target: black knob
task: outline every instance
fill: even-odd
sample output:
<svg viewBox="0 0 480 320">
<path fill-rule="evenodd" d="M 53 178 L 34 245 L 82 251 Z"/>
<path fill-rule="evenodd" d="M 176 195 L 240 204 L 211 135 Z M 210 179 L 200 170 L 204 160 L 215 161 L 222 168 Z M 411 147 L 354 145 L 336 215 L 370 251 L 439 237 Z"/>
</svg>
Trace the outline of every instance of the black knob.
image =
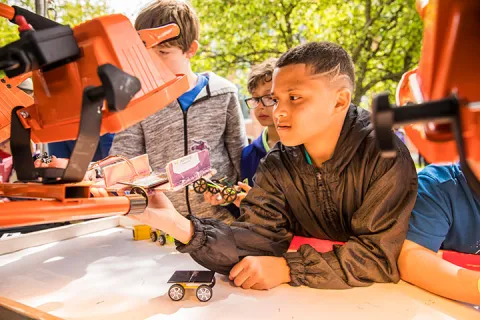
<svg viewBox="0 0 480 320">
<path fill-rule="evenodd" d="M 383 157 L 392 157 L 396 156 L 396 151 L 394 147 L 393 136 L 392 128 L 394 124 L 394 112 L 389 102 L 388 98 L 388 94 L 384 93 L 378 95 L 373 98 L 372 105 L 372 118 L 375 131 L 377 144 L 380 150 Z"/>
<path fill-rule="evenodd" d="M 98 68 L 98 74 L 101 80 L 107 104 L 109 110 L 113 112 L 124 110 L 134 96 L 141 88 L 141 83 L 136 77 L 129 74 L 110 64 L 104 64 Z"/>
</svg>

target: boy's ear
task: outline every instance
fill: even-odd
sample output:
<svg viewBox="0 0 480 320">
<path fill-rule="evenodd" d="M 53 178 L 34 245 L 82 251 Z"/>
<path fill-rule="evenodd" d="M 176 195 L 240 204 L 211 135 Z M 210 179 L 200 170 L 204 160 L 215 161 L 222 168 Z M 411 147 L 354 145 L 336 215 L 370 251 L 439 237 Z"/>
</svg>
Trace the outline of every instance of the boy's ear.
<svg viewBox="0 0 480 320">
<path fill-rule="evenodd" d="M 350 89 L 344 87 L 344 88 L 339 89 L 337 92 L 337 99 L 335 107 L 336 112 L 342 112 L 346 110 L 349 106 L 351 102 L 351 99 L 352 93 Z"/>
<path fill-rule="evenodd" d="M 191 45 L 189 49 L 186 51 L 186 55 L 188 59 L 190 59 L 195 55 L 198 50 L 199 46 L 199 42 L 196 40 L 194 40 Z"/>
</svg>

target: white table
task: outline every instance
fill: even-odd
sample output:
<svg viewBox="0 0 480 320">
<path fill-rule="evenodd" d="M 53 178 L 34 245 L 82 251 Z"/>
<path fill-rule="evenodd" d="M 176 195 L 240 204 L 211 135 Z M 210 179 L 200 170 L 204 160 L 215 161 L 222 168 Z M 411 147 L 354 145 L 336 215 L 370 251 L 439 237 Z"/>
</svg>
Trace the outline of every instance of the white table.
<svg viewBox="0 0 480 320">
<path fill-rule="evenodd" d="M 305 319 L 309 318 L 324 319 L 480 319 L 480 311 L 473 307 L 441 298 L 405 283 L 395 284 L 377 284 L 370 287 L 336 291 L 311 289 L 305 287 L 295 288 L 285 285 L 269 291 L 245 290 L 232 286 L 224 276 L 217 275 L 217 283 L 213 291 L 213 297 L 207 304 L 197 301 L 193 290 L 188 290 L 184 299 L 178 302 L 171 301 L 167 294 L 168 286 L 167 281 L 175 270 L 203 269 L 188 256 L 177 252 L 172 245 L 163 247 L 149 241 L 133 241 L 131 230 L 117 227 L 70 239 L 30 248 L 0 256 L 0 295 L 67 319 L 177 319 Z"/>
</svg>

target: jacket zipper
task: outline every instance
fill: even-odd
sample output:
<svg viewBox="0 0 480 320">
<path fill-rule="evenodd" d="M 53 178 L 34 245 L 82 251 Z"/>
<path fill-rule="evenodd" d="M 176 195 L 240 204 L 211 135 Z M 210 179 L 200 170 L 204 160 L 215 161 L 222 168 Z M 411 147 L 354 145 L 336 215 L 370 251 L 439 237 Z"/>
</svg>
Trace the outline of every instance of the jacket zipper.
<svg viewBox="0 0 480 320">
<path fill-rule="evenodd" d="M 181 102 L 178 102 L 183 114 L 184 134 L 184 156 L 188 156 L 188 136 L 187 123 L 188 125 L 187 119 L 187 115 L 188 109 L 184 111 L 180 103 Z M 188 184 L 185 188 L 185 193 L 187 208 L 189 216 L 193 214 L 192 213 L 189 200 L 189 186 Z"/>
</svg>

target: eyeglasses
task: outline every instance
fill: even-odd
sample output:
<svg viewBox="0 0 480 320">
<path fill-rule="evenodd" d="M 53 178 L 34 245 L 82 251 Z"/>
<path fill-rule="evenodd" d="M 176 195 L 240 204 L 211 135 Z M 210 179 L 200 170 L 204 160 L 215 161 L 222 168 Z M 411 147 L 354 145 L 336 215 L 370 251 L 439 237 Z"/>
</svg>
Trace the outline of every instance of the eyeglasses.
<svg viewBox="0 0 480 320">
<path fill-rule="evenodd" d="M 274 106 L 276 102 L 275 101 L 270 94 L 268 94 L 260 97 L 253 97 L 246 99 L 245 100 L 246 103 L 248 108 L 250 109 L 254 109 L 258 107 L 260 100 L 264 107 L 270 107 Z"/>
</svg>

